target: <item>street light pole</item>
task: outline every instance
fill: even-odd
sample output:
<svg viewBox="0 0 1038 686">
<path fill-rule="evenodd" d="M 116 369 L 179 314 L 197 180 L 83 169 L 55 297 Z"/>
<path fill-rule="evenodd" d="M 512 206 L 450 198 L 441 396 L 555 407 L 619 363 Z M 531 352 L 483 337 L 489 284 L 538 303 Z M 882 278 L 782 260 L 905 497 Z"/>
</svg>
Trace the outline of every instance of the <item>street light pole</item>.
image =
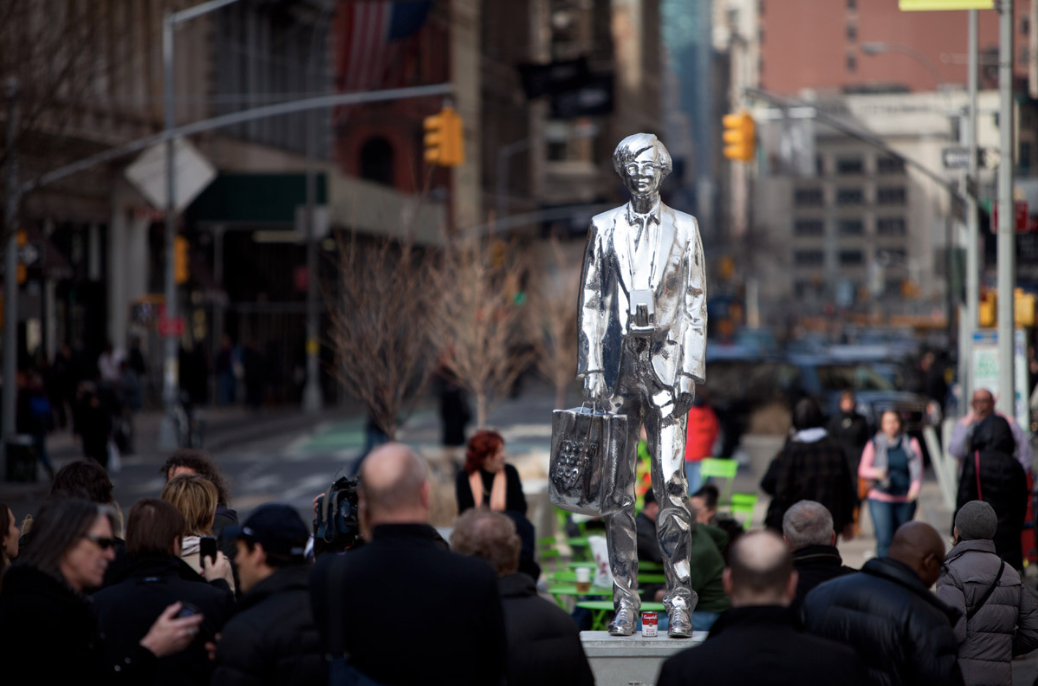
<svg viewBox="0 0 1038 686">
<path fill-rule="evenodd" d="M 163 19 L 163 46 L 166 149 L 167 199 L 165 211 L 165 313 L 167 324 L 175 321 L 178 313 L 174 263 L 176 222 L 175 138 L 170 134 L 175 128 L 175 89 L 174 31 L 176 24 L 207 14 L 239 0 L 211 0 L 178 12 L 166 12 Z M 163 397 L 165 412 L 159 431 L 158 446 L 160 450 L 173 450 L 180 446 L 175 425 L 175 415 L 178 396 L 178 340 L 166 331 L 163 372 Z"/>
<path fill-rule="evenodd" d="M 940 72 L 936 65 L 928 58 L 923 54 L 909 46 L 897 43 L 879 42 L 866 42 L 861 45 L 862 52 L 868 55 L 876 55 L 891 52 L 898 52 L 906 55 L 912 58 L 929 71 L 937 83 L 939 88 L 944 86 L 944 82 Z"/>
<path fill-rule="evenodd" d="M 1015 416 L 1014 359 L 1015 215 L 1013 207 L 1013 167 L 1014 159 L 1013 136 L 1013 116 L 1014 106 L 1012 94 L 1013 84 L 1013 0 L 1002 0 L 999 4 L 1000 20 L 999 88 L 1000 94 L 999 128 L 1000 132 L 1000 162 L 998 180 L 998 194 L 999 216 L 997 235 L 998 298 L 997 303 L 999 370 L 999 395 L 997 399 L 998 410 L 1008 416 Z"/>
<path fill-rule="evenodd" d="M 17 218 L 21 195 L 16 142 L 19 124 L 18 81 L 12 78 L 8 82 L 5 94 L 9 100 L 7 121 L 5 179 L 6 186 L 3 227 L 6 234 L 4 288 L 2 423 L 0 430 L 5 444 L 16 432 L 16 407 L 17 391 L 16 386 L 18 343 L 18 293 L 17 270 L 18 263 L 17 246 Z"/>
<path fill-rule="evenodd" d="M 979 232 L 976 194 L 979 171 L 977 145 L 978 39 L 978 23 L 977 10 L 968 10 L 968 112 L 966 130 L 966 146 L 969 152 L 965 197 L 967 224 L 966 269 L 966 298 L 967 324 L 965 330 L 971 333 L 977 328 L 979 321 Z M 972 335 L 960 342 L 960 354 L 966 358 L 964 366 L 959 367 L 967 372 L 962 377 L 964 392 L 962 398 L 971 398 L 974 384 L 972 376 Z"/>
</svg>

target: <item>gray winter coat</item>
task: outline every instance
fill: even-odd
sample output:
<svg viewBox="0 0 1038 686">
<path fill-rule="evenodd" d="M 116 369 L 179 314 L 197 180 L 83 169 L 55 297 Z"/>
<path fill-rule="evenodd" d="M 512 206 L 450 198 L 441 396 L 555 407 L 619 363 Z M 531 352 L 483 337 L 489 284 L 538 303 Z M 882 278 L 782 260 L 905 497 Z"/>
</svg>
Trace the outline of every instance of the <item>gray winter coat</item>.
<svg viewBox="0 0 1038 686">
<path fill-rule="evenodd" d="M 993 584 L 1001 563 L 992 540 L 962 541 L 952 549 L 946 558 L 946 568 L 937 582 L 936 591 L 938 597 L 948 605 L 963 613 L 953 629 L 959 644 L 959 663 L 966 684 L 970 686 L 1012 686 L 1012 658 L 1038 649 L 1038 603 L 1028 590 L 1023 587 L 1018 573 L 1010 565 L 1006 565 L 996 588 L 975 616 L 967 622 L 966 615 Z"/>
</svg>

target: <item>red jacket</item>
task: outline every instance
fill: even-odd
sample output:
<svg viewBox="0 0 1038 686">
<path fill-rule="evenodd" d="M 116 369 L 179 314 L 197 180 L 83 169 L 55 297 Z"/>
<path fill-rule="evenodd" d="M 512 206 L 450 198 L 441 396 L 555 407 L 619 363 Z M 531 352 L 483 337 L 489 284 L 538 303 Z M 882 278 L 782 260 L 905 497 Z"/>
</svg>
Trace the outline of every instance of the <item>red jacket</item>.
<svg viewBox="0 0 1038 686">
<path fill-rule="evenodd" d="M 685 452 L 685 461 L 698 461 L 704 458 L 712 456 L 713 446 L 719 434 L 720 428 L 717 416 L 709 405 L 693 406 L 688 415 L 687 438 Z"/>
</svg>

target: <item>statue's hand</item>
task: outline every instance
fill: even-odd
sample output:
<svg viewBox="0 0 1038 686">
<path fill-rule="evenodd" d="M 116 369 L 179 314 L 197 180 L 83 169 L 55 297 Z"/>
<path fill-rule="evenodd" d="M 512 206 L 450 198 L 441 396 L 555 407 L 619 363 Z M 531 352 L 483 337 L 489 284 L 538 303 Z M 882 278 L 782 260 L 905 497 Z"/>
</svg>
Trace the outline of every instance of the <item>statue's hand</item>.
<svg viewBox="0 0 1038 686">
<path fill-rule="evenodd" d="M 674 391 L 674 398 L 675 414 L 679 416 L 687 413 L 692 406 L 695 396 L 695 382 L 691 377 L 683 375 L 679 375 L 677 379 L 677 385 Z"/>
<path fill-rule="evenodd" d="M 606 398 L 606 384 L 603 372 L 590 372 L 584 378 L 584 396 L 585 402 L 593 403 L 596 402 L 604 402 Z"/>
</svg>

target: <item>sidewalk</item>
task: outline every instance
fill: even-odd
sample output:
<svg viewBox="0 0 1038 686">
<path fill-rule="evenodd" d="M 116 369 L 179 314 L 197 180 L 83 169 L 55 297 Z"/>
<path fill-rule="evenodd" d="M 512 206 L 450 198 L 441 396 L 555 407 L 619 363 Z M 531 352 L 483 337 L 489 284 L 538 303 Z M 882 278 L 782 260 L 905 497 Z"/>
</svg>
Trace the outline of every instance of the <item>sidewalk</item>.
<svg viewBox="0 0 1038 686">
<path fill-rule="evenodd" d="M 225 450 L 238 444 L 254 441 L 295 431 L 304 431 L 326 421 L 343 416 L 344 409 L 340 407 L 327 408 L 316 414 L 307 414 L 294 407 L 286 406 L 255 411 L 240 407 L 204 408 L 198 411 L 197 418 L 204 422 L 203 449 L 213 453 Z M 159 429 L 163 416 L 162 410 L 147 410 L 134 415 L 134 442 L 135 452 L 131 455 L 122 455 L 122 459 L 137 462 L 163 459 L 171 451 L 163 451 L 158 448 Z M 51 485 L 40 467 L 36 483 L 13 483 L 6 480 L 6 471 L 0 471 L 0 501 L 9 502 L 45 496 Z M 80 445 L 69 429 L 54 432 L 47 437 L 47 451 L 55 470 L 67 463 L 81 457 Z"/>
</svg>

